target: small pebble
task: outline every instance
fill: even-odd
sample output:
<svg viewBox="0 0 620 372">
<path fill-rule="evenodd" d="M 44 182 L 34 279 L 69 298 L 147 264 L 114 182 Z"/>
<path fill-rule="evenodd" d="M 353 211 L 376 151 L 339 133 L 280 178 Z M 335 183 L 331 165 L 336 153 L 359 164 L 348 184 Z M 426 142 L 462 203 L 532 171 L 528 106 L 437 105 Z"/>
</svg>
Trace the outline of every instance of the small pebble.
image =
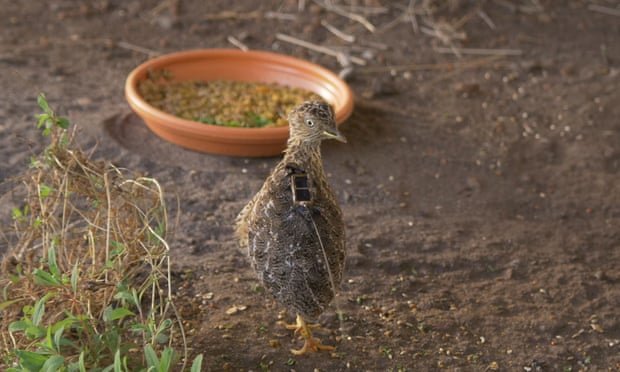
<svg viewBox="0 0 620 372">
<path fill-rule="evenodd" d="M 594 274 L 594 277 L 598 280 L 605 280 L 607 278 L 605 273 L 601 270 L 597 270 Z"/>
</svg>

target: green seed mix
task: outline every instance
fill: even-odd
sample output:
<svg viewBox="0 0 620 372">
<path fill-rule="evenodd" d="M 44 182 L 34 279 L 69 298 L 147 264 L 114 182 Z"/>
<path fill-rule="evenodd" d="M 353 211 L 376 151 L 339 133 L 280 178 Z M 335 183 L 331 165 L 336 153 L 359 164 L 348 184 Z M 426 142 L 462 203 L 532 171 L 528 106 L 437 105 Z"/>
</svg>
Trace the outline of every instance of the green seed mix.
<svg viewBox="0 0 620 372">
<path fill-rule="evenodd" d="M 315 93 L 298 88 L 269 83 L 231 81 L 227 80 L 205 81 L 195 80 L 174 82 L 168 70 L 150 71 L 146 79 L 138 83 L 138 91 L 146 102 L 163 111 L 182 118 L 203 123 L 232 127 L 276 127 L 288 125 L 286 117 L 291 110 L 304 101 L 320 98 Z"/>
</svg>

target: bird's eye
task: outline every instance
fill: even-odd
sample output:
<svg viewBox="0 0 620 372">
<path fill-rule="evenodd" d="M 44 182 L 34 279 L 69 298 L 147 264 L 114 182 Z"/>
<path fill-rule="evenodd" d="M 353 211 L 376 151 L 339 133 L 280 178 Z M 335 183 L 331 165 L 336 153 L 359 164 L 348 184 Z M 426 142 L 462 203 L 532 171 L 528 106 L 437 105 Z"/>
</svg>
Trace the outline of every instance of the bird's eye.
<svg viewBox="0 0 620 372">
<path fill-rule="evenodd" d="M 315 124 L 313 120 L 311 119 L 306 119 L 306 121 L 305 122 L 308 127 L 313 127 Z"/>
</svg>

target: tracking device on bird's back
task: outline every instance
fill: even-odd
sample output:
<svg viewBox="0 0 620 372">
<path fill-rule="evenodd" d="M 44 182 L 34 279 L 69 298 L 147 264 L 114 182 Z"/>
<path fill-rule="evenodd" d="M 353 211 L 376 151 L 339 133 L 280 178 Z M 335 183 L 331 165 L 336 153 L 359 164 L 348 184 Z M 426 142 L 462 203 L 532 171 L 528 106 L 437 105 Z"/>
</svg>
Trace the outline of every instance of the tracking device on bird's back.
<svg viewBox="0 0 620 372">
<path fill-rule="evenodd" d="M 307 173 L 296 173 L 291 175 L 291 187 L 293 196 L 293 200 L 294 204 L 304 206 L 311 201 L 311 192 L 309 186 Z"/>
</svg>

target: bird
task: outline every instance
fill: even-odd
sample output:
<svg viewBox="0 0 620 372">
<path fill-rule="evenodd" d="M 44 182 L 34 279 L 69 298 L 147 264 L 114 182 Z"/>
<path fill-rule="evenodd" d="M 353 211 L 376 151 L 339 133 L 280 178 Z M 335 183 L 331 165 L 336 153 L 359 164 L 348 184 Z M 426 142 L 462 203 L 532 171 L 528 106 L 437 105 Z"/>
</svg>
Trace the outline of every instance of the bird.
<svg viewBox="0 0 620 372">
<path fill-rule="evenodd" d="M 334 350 L 332 346 L 322 344 L 320 339 L 313 337 L 312 330 L 319 324 L 308 324 L 307 319 L 316 320 L 335 297 L 335 292 L 342 280 L 346 253 L 345 242 L 345 228 L 342 211 L 329 184 L 323 166 L 321 154 L 321 144 L 323 140 L 332 139 L 346 143 L 346 139 L 337 128 L 333 108 L 322 100 L 305 101 L 288 114 L 289 136 L 283 158 L 274 168 L 260 189 L 237 216 L 235 232 L 241 249 L 246 250 L 260 283 L 273 295 L 280 304 L 296 313 L 296 324 L 283 324 L 288 329 L 300 334 L 304 341 L 303 348 L 290 351 L 298 356 L 309 351 Z"/>
</svg>

